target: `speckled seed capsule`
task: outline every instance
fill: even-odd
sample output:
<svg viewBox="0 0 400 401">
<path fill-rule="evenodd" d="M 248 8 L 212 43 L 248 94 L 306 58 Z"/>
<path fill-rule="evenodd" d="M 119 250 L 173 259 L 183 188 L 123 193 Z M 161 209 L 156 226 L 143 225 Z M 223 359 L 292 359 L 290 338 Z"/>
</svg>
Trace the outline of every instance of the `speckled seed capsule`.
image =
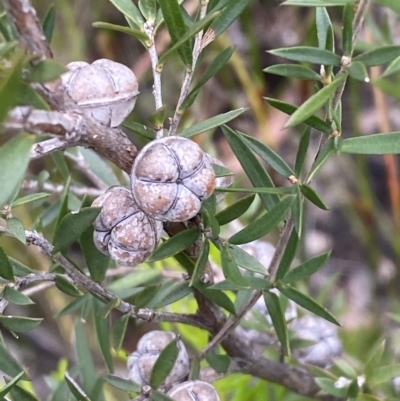
<svg viewBox="0 0 400 401">
<path fill-rule="evenodd" d="M 210 384 L 206 382 L 197 380 L 193 381 L 187 381 L 179 384 L 172 388 L 167 394 L 172 398 L 177 401 L 219 401 L 220 399 L 214 387 Z"/>
<path fill-rule="evenodd" d="M 86 110 L 93 118 L 102 124 L 111 127 L 115 127 L 121 124 L 133 109 L 135 105 L 138 93 L 138 83 L 135 74 L 126 66 L 116 62 L 106 59 L 100 59 L 90 64 L 80 61 L 67 64 L 68 71 L 61 76 L 61 79 L 66 91 L 66 95 L 72 99 L 80 109 Z"/>
<path fill-rule="evenodd" d="M 121 186 L 115 186 L 108 189 L 106 193 L 97 198 L 92 204 L 93 207 L 102 207 L 101 211 L 94 222 L 94 242 L 97 248 L 102 252 L 109 255 L 119 263 L 127 265 L 134 266 L 145 261 L 145 260 L 154 249 L 160 240 L 162 232 L 162 223 L 151 218 L 138 209 L 137 205 L 133 199 L 129 189 Z"/>
<path fill-rule="evenodd" d="M 160 353 L 171 341 L 176 340 L 176 334 L 172 332 L 156 331 L 151 331 L 143 336 L 138 343 L 137 350 L 129 356 L 127 364 L 129 372 L 129 378 L 142 386 L 149 385 L 151 373 L 154 365 Z M 165 380 L 165 385 L 169 387 L 175 383 L 182 381 L 188 374 L 190 369 L 189 358 L 185 347 L 182 341 L 180 339 L 177 344 L 179 349 L 179 353 L 177 359 L 173 368 Z"/>
<path fill-rule="evenodd" d="M 156 219 L 163 221 L 180 222 L 188 220 L 196 215 L 200 210 L 201 202 L 212 194 L 215 186 L 215 174 L 210 162 L 200 147 L 194 142 L 186 138 L 175 136 L 154 140 L 143 148 L 136 158 L 132 169 L 131 182 L 133 196 L 140 208 L 146 213 Z"/>
</svg>

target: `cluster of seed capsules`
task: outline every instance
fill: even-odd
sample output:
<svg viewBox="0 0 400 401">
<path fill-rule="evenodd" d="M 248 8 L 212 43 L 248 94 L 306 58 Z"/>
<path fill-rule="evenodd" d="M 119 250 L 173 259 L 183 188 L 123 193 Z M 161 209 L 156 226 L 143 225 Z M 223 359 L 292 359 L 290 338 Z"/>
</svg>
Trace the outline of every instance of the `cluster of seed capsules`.
<svg viewBox="0 0 400 401">
<path fill-rule="evenodd" d="M 131 188 L 116 186 L 109 188 L 107 192 L 93 202 L 93 207 L 103 207 L 94 224 L 94 241 L 97 248 L 102 252 L 109 255 L 119 263 L 132 266 L 144 262 L 160 241 L 162 230 L 162 222 L 185 222 L 200 212 L 202 201 L 211 196 L 216 186 L 230 186 L 232 182 L 230 177 L 216 178 L 212 164 L 223 163 L 207 154 L 192 140 L 178 136 L 170 136 L 152 141 L 139 152 L 132 167 L 131 178 Z M 64 95 L 67 108 L 78 108 L 86 116 L 107 127 L 116 127 L 121 124 L 134 107 L 139 93 L 137 79 L 133 72 L 124 65 L 105 59 L 101 59 L 89 64 L 85 62 L 74 62 L 67 65 L 68 71 L 60 77 L 65 88 Z"/>
<path fill-rule="evenodd" d="M 107 192 L 95 200 L 91 206 L 103 208 L 94 223 L 94 241 L 98 249 L 102 252 L 110 255 L 116 261 L 123 264 L 133 266 L 145 261 L 157 245 L 161 237 L 164 222 L 184 222 L 194 217 L 201 210 L 201 203 L 213 193 L 217 180 L 211 163 L 212 159 L 194 141 L 178 136 L 171 136 L 152 141 L 139 152 L 132 167 L 131 180 L 131 188 L 116 186 L 109 188 Z"/>
</svg>

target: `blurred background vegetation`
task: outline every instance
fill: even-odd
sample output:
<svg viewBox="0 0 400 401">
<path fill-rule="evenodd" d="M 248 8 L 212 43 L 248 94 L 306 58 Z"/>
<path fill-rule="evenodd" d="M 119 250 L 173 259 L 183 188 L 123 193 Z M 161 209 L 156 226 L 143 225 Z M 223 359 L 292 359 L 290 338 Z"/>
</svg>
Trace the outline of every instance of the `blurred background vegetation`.
<svg viewBox="0 0 400 401">
<path fill-rule="evenodd" d="M 307 220 L 300 257 L 310 257 L 333 248 L 332 256 L 328 263 L 310 282 L 310 294 L 324 298 L 331 309 L 339 316 L 344 328 L 339 330 L 347 359 L 356 365 L 366 359 L 365 350 L 371 348 L 383 338 L 388 338 L 393 359 L 400 357 L 399 327 L 400 305 L 399 299 L 400 269 L 400 195 L 398 174 L 399 156 L 372 157 L 339 155 L 331 158 L 312 184 L 331 209 L 325 213 L 311 205 L 307 211 Z M 299 105 L 313 92 L 312 81 L 291 80 L 264 73 L 262 69 L 284 61 L 266 51 L 287 46 L 316 44 L 315 8 L 282 7 L 279 0 L 254 0 L 236 22 L 208 48 L 200 68 L 204 69 L 217 52 L 233 44 L 236 50 L 230 61 L 219 74 L 207 83 L 192 108 L 183 116 L 182 127 L 240 107 L 250 107 L 247 112 L 231 123 L 234 128 L 254 136 L 275 148 L 289 164 L 293 165 L 301 131 L 297 129 L 283 129 L 287 116 L 267 105 L 263 97 L 272 97 Z M 91 24 L 96 21 L 125 25 L 124 17 L 106 0 L 57 0 L 55 28 L 52 43 L 55 59 L 65 64 L 76 60 L 93 61 L 99 58 L 107 58 L 123 63 L 132 68 L 140 82 L 140 97 L 129 119 L 146 124 L 146 118 L 154 109 L 150 60 L 142 45 L 134 38 L 123 34 L 94 28 Z M 74 360 L 73 336 L 74 316 L 68 315 L 56 320 L 49 319 L 71 300 L 53 288 L 33 296 L 38 308 L 34 313 L 49 318 L 38 328 L 22 337 L 15 352 L 29 368 L 37 394 L 44 399 L 48 393 L 44 376 L 61 377 L 67 359 Z M 380 66 L 370 69 L 370 82 L 349 81 L 343 99 L 343 137 L 400 130 L 399 100 L 400 96 L 400 73 L 381 79 Z M 369 49 L 381 44 L 400 44 L 400 15 L 389 9 L 372 4 L 356 49 Z M 300 400 L 304 398 L 289 393 L 281 387 L 242 376 L 221 380 L 217 386 L 223 400 Z M 237 182 L 246 185 L 240 166 L 217 129 L 212 135 L 201 135 L 194 138 L 210 153 L 220 158 L 236 175 Z M 182 65 L 175 57 L 165 64 L 162 77 L 164 102 L 170 115 L 176 106 L 183 77 Z M 194 348 L 200 348 L 206 343 L 207 335 L 197 329 L 180 327 L 184 337 Z M 151 327 L 130 327 L 123 346 L 128 353 L 134 351 L 138 338 Z M 47 269 L 49 262 L 35 251 L 22 256 L 41 269 Z M 169 46 L 169 36 L 164 28 L 156 36 L 156 45 L 160 53 Z M 41 20 L 53 2 L 49 0 L 34 0 L 34 4 Z M 339 35 L 341 26 L 341 8 L 330 8 L 329 12 Z M 186 300 L 173 306 L 178 311 L 194 311 L 195 305 Z M 104 370 L 101 358 L 93 345 L 96 369 Z M 243 224 L 251 220 L 258 210 L 256 204 L 244 217 Z M 17 256 L 23 249 L 10 240 L 4 240 Z M 188 13 L 195 11 L 198 1 L 190 0 L 185 2 Z M 120 372 L 124 372 L 125 352 L 120 353 Z M 317 151 L 319 138 L 316 134 L 312 140 L 312 148 Z M 285 185 L 281 178 L 270 171 L 277 185 Z M 33 168 L 40 172 L 42 161 L 34 163 Z M 78 362 L 84 363 L 87 355 L 79 355 Z M 233 381 L 238 392 L 230 394 Z M 140 139 L 131 136 L 134 142 L 141 147 Z M 27 222 L 28 217 L 23 210 L 19 212 Z"/>
</svg>

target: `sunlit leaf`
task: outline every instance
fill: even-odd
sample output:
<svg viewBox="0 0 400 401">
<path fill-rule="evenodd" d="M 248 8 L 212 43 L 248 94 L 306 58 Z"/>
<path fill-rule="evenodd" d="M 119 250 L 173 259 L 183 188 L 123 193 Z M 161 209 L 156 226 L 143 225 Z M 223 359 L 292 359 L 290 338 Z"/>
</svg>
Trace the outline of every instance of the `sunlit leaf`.
<svg viewBox="0 0 400 401">
<path fill-rule="evenodd" d="M 43 319 L 39 318 L 33 318 L 18 316 L 4 315 L 0 315 L 0 322 L 3 326 L 12 331 L 18 333 L 22 333 L 27 332 L 34 329 L 41 323 Z"/>
<path fill-rule="evenodd" d="M 291 64 L 276 64 L 269 67 L 263 70 L 263 71 L 268 73 L 291 78 L 296 78 L 306 80 L 311 80 L 320 81 L 322 77 L 317 73 L 309 68 L 305 67 L 301 65 Z"/>
<path fill-rule="evenodd" d="M 278 338 L 281 345 L 284 355 L 290 356 L 290 350 L 289 339 L 285 317 L 280 303 L 279 298 L 275 293 L 268 291 L 264 292 L 264 300 L 270 316 Z"/>
<path fill-rule="evenodd" d="M 289 47 L 271 50 L 268 52 L 276 56 L 286 58 L 290 60 L 302 62 L 306 62 L 321 65 L 321 64 L 326 65 L 339 66 L 341 62 L 340 56 L 329 51 L 328 50 L 305 46 L 298 46 L 294 47 Z"/>
<path fill-rule="evenodd" d="M 18 190 L 25 173 L 30 157 L 30 151 L 35 139 L 34 135 L 19 134 L 0 147 L 0 170 L 2 173 L 0 176 L 0 208 L 6 203 L 11 200 Z"/>
<path fill-rule="evenodd" d="M 282 278 L 282 281 L 287 284 L 293 283 L 299 280 L 307 279 L 308 278 L 319 270 L 324 266 L 330 255 L 330 252 L 328 252 L 310 259 L 291 270 Z"/>
<path fill-rule="evenodd" d="M 192 228 L 181 232 L 175 235 L 163 243 L 158 246 L 149 257 L 146 261 L 155 261 L 164 259 L 175 255 L 191 246 L 195 242 L 199 236 L 200 232 L 198 228 Z"/>
<path fill-rule="evenodd" d="M 325 104 L 328 100 L 334 94 L 337 89 L 343 82 L 346 78 L 346 74 L 342 73 L 339 77 L 330 84 L 321 89 L 317 93 L 312 96 L 297 109 L 291 116 L 285 125 L 286 127 L 290 127 L 295 126 L 305 121 L 309 118 Z"/>
<path fill-rule="evenodd" d="M 390 133 L 386 133 L 369 135 L 344 139 L 341 146 L 340 151 L 345 153 L 360 154 L 396 154 L 400 153 L 400 132 L 394 132 Z"/>
<path fill-rule="evenodd" d="M 241 244 L 251 242 L 255 240 L 260 238 L 265 235 L 273 229 L 278 226 L 279 223 L 283 221 L 291 205 L 294 200 L 294 196 L 288 196 L 278 203 L 269 211 L 257 219 L 252 222 L 246 227 L 241 230 L 237 233 L 230 237 L 229 242 L 233 244 Z"/>
<path fill-rule="evenodd" d="M 55 253 L 65 249 L 74 242 L 80 238 L 83 233 L 87 230 L 94 221 L 102 208 L 83 208 L 77 213 L 71 213 L 65 216 L 61 221 L 59 225 L 56 230 L 53 241 L 54 245 L 53 253 Z"/>
<path fill-rule="evenodd" d="M 150 385 L 154 388 L 158 388 L 165 380 L 173 368 L 177 359 L 179 352 L 178 344 L 177 343 L 178 339 L 174 338 L 161 352 L 158 357 L 155 363 L 151 372 L 150 379 Z"/>
</svg>

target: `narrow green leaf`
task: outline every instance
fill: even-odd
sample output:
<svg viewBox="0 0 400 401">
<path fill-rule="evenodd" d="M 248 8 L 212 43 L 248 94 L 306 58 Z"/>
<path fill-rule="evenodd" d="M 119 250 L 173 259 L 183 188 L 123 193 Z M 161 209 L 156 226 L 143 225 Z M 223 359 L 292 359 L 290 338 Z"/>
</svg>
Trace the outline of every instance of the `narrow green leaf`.
<svg viewBox="0 0 400 401">
<path fill-rule="evenodd" d="M 297 46 L 295 47 L 291 47 L 276 49 L 268 51 L 270 53 L 276 56 L 286 58 L 290 60 L 315 64 L 321 65 L 321 64 L 325 65 L 340 66 L 341 62 L 341 57 L 327 50 L 313 47 L 303 46 Z"/>
<path fill-rule="evenodd" d="M 267 291 L 263 293 L 265 303 L 269 313 L 279 341 L 281 344 L 284 355 L 290 357 L 290 351 L 289 338 L 284 313 L 281 307 L 280 301 L 278 296 L 274 292 Z"/>
<path fill-rule="evenodd" d="M 76 321 L 75 328 L 75 342 L 74 346 L 75 350 L 75 357 L 79 366 L 80 376 L 82 380 L 82 385 L 85 390 L 89 393 L 93 391 L 95 384 L 97 376 L 97 370 L 94 363 L 82 320 L 87 318 L 83 315 L 82 319 Z M 85 297 L 86 302 L 85 304 L 92 308 L 93 307 L 93 298 L 90 294 L 89 296 Z M 91 308 L 89 313 L 93 313 Z M 91 341 L 94 341 L 94 338 L 92 337 Z"/>
<path fill-rule="evenodd" d="M 11 207 L 14 208 L 21 205 L 39 200 L 43 199 L 50 196 L 50 194 L 41 192 L 42 193 L 37 193 L 24 196 L 12 202 Z"/>
<path fill-rule="evenodd" d="M 67 180 L 71 173 L 70 172 L 68 165 L 66 161 L 66 158 L 63 152 L 59 151 L 56 151 L 51 153 L 51 157 L 58 170 L 66 180 Z"/>
<path fill-rule="evenodd" d="M 30 82 L 46 82 L 54 80 L 58 78 L 67 71 L 66 67 L 60 63 L 52 59 L 45 59 L 36 64 L 30 68 L 29 74 L 26 79 Z"/>
<path fill-rule="evenodd" d="M 354 4 L 356 0 L 287 0 L 282 4 L 285 5 L 297 6 L 312 7 L 320 7 L 339 6 L 343 6 L 349 4 Z"/>
<path fill-rule="evenodd" d="M 80 236 L 79 242 L 86 264 L 86 265 L 93 280 L 97 282 L 102 282 L 105 277 L 110 260 L 110 258 L 99 251 L 94 244 L 93 239 L 93 233 L 94 229 L 92 225 Z"/>
<path fill-rule="evenodd" d="M 380 367 L 375 370 L 370 378 L 369 377 L 368 383 L 370 386 L 374 386 L 383 383 L 387 383 L 393 378 L 400 375 L 400 363 L 396 363 L 398 364 L 394 364 Z"/>
<path fill-rule="evenodd" d="M 127 34 L 136 38 L 143 42 L 147 47 L 150 47 L 152 43 L 151 42 L 148 36 L 143 32 L 137 29 L 119 25 L 103 22 L 95 22 L 91 24 L 95 28 L 105 29 L 115 31 L 121 32 Z"/>
<path fill-rule="evenodd" d="M 21 372 L 9 382 L 4 386 L 1 388 L 0 389 L 0 399 L 4 399 L 3 397 L 9 393 L 11 389 L 15 386 L 24 374 L 24 371 Z"/>
<path fill-rule="evenodd" d="M 342 29 L 342 51 L 345 56 L 351 56 L 353 47 L 353 27 L 354 9 L 353 5 L 346 5 L 343 10 L 342 23 L 343 28 Z"/>
<path fill-rule="evenodd" d="M 150 393 L 150 401 L 174 401 L 173 399 L 164 393 L 161 392 L 156 390 L 152 390 Z"/>
<path fill-rule="evenodd" d="M 259 218 L 252 222 L 246 227 L 235 234 L 228 241 L 233 244 L 241 244 L 251 242 L 255 240 L 260 238 L 268 233 L 273 229 L 278 226 L 279 223 L 283 221 L 286 215 L 294 200 L 294 196 L 288 196 L 278 203 L 269 211 Z"/>
<path fill-rule="evenodd" d="M 390 75 L 399 71 L 400 69 L 400 56 L 399 56 L 393 60 L 389 65 L 385 71 L 383 75 L 384 77 Z"/>
<path fill-rule="evenodd" d="M 301 65 L 289 64 L 279 64 L 268 67 L 262 71 L 272 74 L 290 78 L 294 78 L 306 80 L 310 80 L 319 81 L 321 80 L 321 76 L 317 73 L 309 68 L 305 67 Z"/>
<path fill-rule="evenodd" d="M 248 283 L 251 290 L 264 290 L 262 291 L 268 290 L 272 288 L 272 283 L 268 280 L 257 277 L 245 277 Z M 226 280 L 224 280 L 219 282 L 208 287 L 208 289 L 212 290 L 233 291 L 243 291 L 243 287 L 240 287 Z"/>
<path fill-rule="evenodd" d="M 318 7 L 316 10 L 316 25 L 317 29 L 318 47 L 321 49 L 332 50 L 328 48 L 328 33 L 332 28 L 332 24 L 328 13 L 325 7 Z"/>
<path fill-rule="evenodd" d="M 155 363 L 151 372 L 150 381 L 151 387 L 157 389 L 165 380 L 173 368 L 177 359 L 179 353 L 179 349 L 177 344 L 178 338 L 174 338 L 161 352 L 158 357 Z"/>
<path fill-rule="evenodd" d="M 205 238 L 200 256 L 197 258 L 196 263 L 192 277 L 190 281 L 190 286 L 192 286 L 197 282 L 199 281 L 202 276 L 204 270 L 208 261 L 209 252 L 210 248 L 209 239 Z"/>
<path fill-rule="evenodd" d="M 347 75 L 342 72 L 339 77 L 330 84 L 326 86 L 312 96 L 297 109 L 291 116 L 285 125 L 285 127 L 290 127 L 295 126 L 305 121 L 309 118 L 324 105 L 342 83 L 346 79 Z"/>
<path fill-rule="evenodd" d="M 22 85 L 21 76 L 22 71 L 27 61 L 27 58 L 23 49 L 20 47 L 15 50 L 13 57 L 9 60 L 6 61 L 11 64 L 10 68 L 4 69 L 2 71 L 0 85 L 0 125 L 6 117 L 10 108 L 16 105 L 19 93 Z M 7 146 L 7 144 L 0 147 L 0 165 L 3 169 L 3 164 L 7 166 L 7 164 L 3 162 L 3 158 L 8 154 L 2 150 Z M 7 143 L 13 142 L 21 146 L 20 139 L 16 138 L 30 137 L 26 135 L 20 135 Z M 8 51 L 14 48 L 14 45 L 4 45 L 3 50 Z M 0 207 L 3 205 L 2 198 L 0 195 Z M 15 153 L 17 155 L 22 149 L 18 148 Z M 17 160 L 13 162 L 19 166 L 20 162 Z M 2 168 L 2 175 L 8 175 Z M 12 177 L 15 181 L 15 174 L 18 170 L 17 169 Z M 31 135 L 31 145 L 34 140 Z M 13 161 L 12 156 L 8 160 Z M 9 149 L 13 150 L 11 146 Z M 14 171 L 11 168 L 10 171 Z"/>
<path fill-rule="evenodd" d="M 91 401 L 89 397 L 88 396 L 78 384 L 70 375 L 67 371 L 65 374 L 65 379 L 68 386 L 71 391 L 72 394 L 80 401 Z"/>
<path fill-rule="evenodd" d="M 214 32 L 215 38 L 225 31 L 238 17 L 247 6 L 250 2 L 250 0 L 230 0 L 227 5 L 219 16 L 211 25 L 209 29 Z"/>
<path fill-rule="evenodd" d="M 304 212 L 303 203 L 303 198 L 300 191 L 299 186 L 298 184 L 295 184 L 294 187 L 296 191 L 296 195 L 294 200 L 291 206 L 292 217 L 293 219 L 295 230 L 300 239 L 302 234 L 303 222 L 303 216 Z"/>
<path fill-rule="evenodd" d="M 147 260 L 149 262 L 166 259 L 166 258 L 171 257 L 183 251 L 192 245 L 196 241 L 200 234 L 199 228 L 192 228 L 187 230 L 183 231 L 172 237 L 157 247 L 152 253 Z"/>
<path fill-rule="evenodd" d="M 229 60 L 234 51 L 234 47 L 232 46 L 225 49 L 214 58 L 208 67 L 200 78 L 198 82 L 195 86 L 189 93 L 179 107 L 179 111 L 185 110 L 191 106 L 200 90 L 208 80 L 214 76 L 219 72 L 222 67 L 224 67 Z"/>
<path fill-rule="evenodd" d="M 225 243 L 221 249 L 221 262 L 224 275 L 226 279 L 234 284 L 239 287 L 244 288 L 250 288 L 248 283 L 246 279 L 242 275 L 233 256 L 229 247 L 229 243 Z"/>
<path fill-rule="evenodd" d="M 301 185 L 300 184 L 300 189 L 303 195 L 311 202 L 318 207 L 323 210 L 329 210 L 329 208 L 323 201 L 315 191 L 314 189 L 313 189 L 309 186 L 305 184 Z"/>
<path fill-rule="evenodd" d="M 81 296 L 83 297 L 76 298 L 54 315 L 55 319 L 56 318 L 67 315 L 76 311 L 83 306 L 86 300 L 86 296 Z"/>
<path fill-rule="evenodd" d="M 77 286 L 67 279 L 61 275 L 57 275 L 56 278 L 55 282 L 56 286 L 60 291 L 65 293 L 73 297 L 79 297 L 83 295 L 83 294 L 77 287 Z"/>
<path fill-rule="evenodd" d="M 218 164 L 212 163 L 212 166 L 216 177 L 222 177 L 231 176 L 235 174 L 232 171 L 225 167 Z"/>
<path fill-rule="evenodd" d="M 110 338 L 109 327 L 109 323 L 107 319 L 95 318 L 94 320 L 96 335 L 100 350 L 104 361 L 107 367 L 109 374 L 114 372 L 113 360 L 111 350 Z M 102 306 L 99 301 L 95 301 L 95 312 L 97 316 L 100 311 Z"/>
<path fill-rule="evenodd" d="M 158 65 L 161 66 L 165 63 L 166 59 L 176 50 L 179 52 L 181 51 L 180 48 L 184 46 L 200 31 L 204 29 L 213 20 L 220 14 L 218 13 L 210 13 L 200 20 L 192 24 L 186 32 L 186 33 L 179 37 L 179 39 L 174 43 L 172 47 L 162 54 L 158 61 Z"/>
<path fill-rule="evenodd" d="M 235 307 L 234 305 L 228 296 L 223 292 L 219 290 L 215 290 L 209 289 L 204 285 L 200 283 L 197 283 L 193 286 L 201 293 L 207 298 L 219 306 L 223 308 L 229 312 L 234 315 L 236 315 Z"/>
<path fill-rule="evenodd" d="M 31 393 L 22 388 L 18 385 L 15 385 L 11 390 L 11 395 L 13 398 L 13 400 L 24 401 L 39 401 L 38 398 Z"/>
<path fill-rule="evenodd" d="M 6 287 L 4 291 L 4 298 L 10 302 L 17 305 L 27 305 L 34 304 L 34 302 L 27 296 L 19 291 L 14 289 L 14 288 L 7 286 Z"/>
<path fill-rule="evenodd" d="M 144 22 L 145 22 L 141 15 L 140 11 L 132 0 L 110 0 L 110 1 L 125 17 L 136 25 L 139 29 L 143 27 Z"/>
<path fill-rule="evenodd" d="M 30 156 L 30 151 L 35 139 L 34 135 L 19 134 L 0 147 L 0 170 L 2 173 L 0 176 L 0 208 L 10 201 L 19 188 L 29 162 Z"/>
<path fill-rule="evenodd" d="M 249 179 L 255 187 L 266 187 L 273 188 L 274 186 L 273 182 L 264 167 L 263 167 L 249 148 L 242 140 L 238 133 L 226 126 L 222 126 L 222 130 L 231 148 L 235 154 Z M 271 209 L 280 199 L 275 195 L 263 194 L 260 197 L 264 206 L 267 210 Z"/>
<path fill-rule="evenodd" d="M 14 281 L 14 275 L 13 268 L 7 256 L 2 247 L 0 247 L 0 277 L 10 281 Z"/>
<path fill-rule="evenodd" d="M 26 244 L 26 237 L 25 230 L 22 223 L 18 218 L 12 217 L 13 218 L 9 218 L 5 221 L 7 222 L 7 227 L 11 232 L 15 238 L 22 242 L 24 244 Z"/>
<path fill-rule="evenodd" d="M 254 187 L 246 188 L 233 188 L 217 187 L 213 190 L 216 192 L 220 192 L 241 193 L 250 193 L 263 194 L 286 195 L 293 194 L 293 189 L 290 187 L 264 187 L 258 188 Z"/>
<path fill-rule="evenodd" d="M 213 195 L 213 196 L 209 198 L 202 203 L 201 212 L 203 217 L 203 221 L 205 228 L 210 229 L 211 229 L 211 233 L 213 238 L 215 238 L 219 236 L 220 232 L 220 226 L 218 222 L 215 217 L 215 207 L 210 206 L 208 201 L 213 199 L 216 200 L 215 195 Z"/>
<path fill-rule="evenodd" d="M 21 277 L 29 274 L 33 274 L 36 272 L 28 267 L 17 260 L 11 257 L 10 257 L 8 258 L 12 266 L 13 271 L 15 276 Z"/>
<path fill-rule="evenodd" d="M 368 379 L 379 366 L 382 358 L 385 347 L 386 342 L 384 339 L 373 351 L 368 359 L 367 363 L 365 364 L 364 371 Z"/>
<path fill-rule="evenodd" d="M 60 251 L 65 249 L 74 242 L 79 239 L 82 235 L 90 226 L 96 218 L 102 208 L 83 208 L 77 213 L 71 213 L 65 216 L 61 221 L 56 230 L 54 237 L 54 245 L 53 254 Z"/>
<path fill-rule="evenodd" d="M 161 273 L 153 269 L 144 269 L 146 270 L 141 270 L 133 272 L 112 282 L 107 288 L 111 291 L 115 293 L 122 290 L 128 289 L 133 287 L 137 287 L 149 284 L 154 280 L 159 277 L 160 274 Z"/>
<path fill-rule="evenodd" d="M 166 116 L 166 106 L 163 106 L 153 112 L 149 115 L 148 114 L 147 119 L 152 125 L 154 130 L 161 130 L 163 127 Z"/>
<path fill-rule="evenodd" d="M 306 279 L 308 278 L 322 268 L 325 264 L 329 257 L 331 252 L 325 253 L 310 259 L 296 267 L 290 271 L 283 277 L 282 281 L 287 284 L 290 284 L 300 280 Z"/>
<path fill-rule="evenodd" d="M 361 54 L 353 58 L 351 62 L 357 62 L 355 61 L 361 62 L 367 67 L 376 66 L 384 64 L 389 62 L 400 56 L 400 46 L 396 45 L 391 45 L 387 46 L 382 46 L 378 48 Z"/>
<path fill-rule="evenodd" d="M 293 229 L 289 238 L 289 240 L 286 246 L 278 268 L 276 275 L 276 280 L 279 280 L 283 278 L 289 270 L 292 263 L 295 257 L 299 243 L 299 237 L 294 229 Z"/>
<path fill-rule="evenodd" d="M 325 392 L 331 395 L 341 398 L 345 398 L 347 394 L 347 386 L 343 387 L 337 387 L 335 384 L 337 380 L 335 379 L 323 378 L 317 377 L 319 378 L 315 378 L 315 380 L 319 387 Z"/>
<path fill-rule="evenodd" d="M 303 133 L 301 137 L 298 150 L 296 155 L 295 168 L 295 176 L 299 178 L 302 172 L 305 160 L 306 160 L 308 149 L 310 141 L 311 132 L 311 128 L 312 127 L 308 126 Z"/>
<path fill-rule="evenodd" d="M 68 176 L 64 185 L 64 188 L 60 195 L 59 200 L 61 204 L 59 207 L 58 215 L 56 223 L 56 231 L 59 226 L 61 221 L 68 213 L 69 209 L 68 210 L 69 189 L 71 181 L 71 176 Z"/>
<path fill-rule="evenodd" d="M 287 178 L 290 176 L 295 175 L 293 171 L 285 161 L 273 150 L 271 148 L 252 137 L 241 133 L 241 137 L 245 144 L 246 144 L 259 156 L 266 162 L 277 172 L 283 176 Z"/>
<path fill-rule="evenodd" d="M 42 25 L 43 29 L 43 32 L 45 36 L 47 43 L 50 44 L 52 39 L 55 23 L 55 14 L 56 16 L 55 9 L 55 5 L 51 4 L 48 9 L 43 19 Z"/>
<path fill-rule="evenodd" d="M 14 377 L 18 375 L 23 369 L 16 360 L 7 349 L 4 343 L 0 337 L 0 370 L 10 377 Z M 29 379 L 25 374 L 24 379 L 25 380 L 29 380 Z"/>
<path fill-rule="evenodd" d="M 169 287 L 167 292 L 163 292 L 159 291 L 159 292 L 148 305 L 148 307 L 155 308 L 161 308 L 169 305 L 183 298 L 192 293 L 192 289 L 189 287 L 189 283 L 185 281 L 183 282 L 176 282 L 173 286 Z"/>
<path fill-rule="evenodd" d="M 154 285 L 145 287 L 143 290 L 136 295 L 134 304 L 136 308 L 145 308 L 156 295 L 158 292 L 161 286 L 161 284 L 157 284 L 159 285 Z"/>
<path fill-rule="evenodd" d="M 245 112 L 248 108 L 242 108 L 230 111 L 226 113 L 215 116 L 209 119 L 196 124 L 189 127 L 180 132 L 179 135 L 184 137 L 189 138 L 207 131 L 222 125 L 234 119 Z"/>
<path fill-rule="evenodd" d="M 130 380 L 114 374 L 106 374 L 104 377 L 105 381 L 115 388 L 129 392 L 134 392 L 139 393 L 141 390 L 141 385 L 138 384 Z"/>
<path fill-rule="evenodd" d="M 265 275 L 269 275 L 267 269 L 255 258 L 245 251 L 239 247 L 235 245 L 230 244 L 229 248 L 232 255 L 238 265 L 247 270 L 257 273 Z"/>
<path fill-rule="evenodd" d="M 130 121 L 125 121 L 122 125 L 122 126 L 131 130 L 137 134 L 147 139 L 148 139 L 152 140 L 156 138 L 156 132 L 152 129 L 142 124 L 136 122 Z"/>
<path fill-rule="evenodd" d="M 314 128 L 319 131 L 330 135 L 333 130 L 331 126 L 326 122 L 320 118 L 316 116 L 311 116 L 304 121 L 304 123 Z M 265 98 L 268 104 L 277 109 L 289 115 L 291 115 L 297 111 L 298 107 L 294 105 L 274 99 L 270 98 Z"/>
<path fill-rule="evenodd" d="M 27 332 L 37 327 L 41 323 L 43 319 L 39 318 L 33 318 L 17 316 L 4 315 L 0 314 L 0 324 L 1 324 L 8 329 L 14 332 L 19 333 Z"/>
<path fill-rule="evenodd" d="M 228 370 L 231 363 L 231 358 L 227 355 L 216 354 L 212 352 L 210 352 L 206 354 L 206 360 L 210 366 L 212 368 L 218 373 L 226 373 Z"/>
<path fill-rule="evenodd" d="M 309 183 L 315 175 L 322 167 L 334 149 L 334 139 L 333 137 L 328 139 L 328 141 L 324 144 L 317 157 L 313 164 L 310 175 L 309 175 L 308 179 Z"/>
<path fill-rule="evenodd" d="M 155 20 L 157 11 L 156 2 L 156 0 L 139 0 L 139 1 L 138 5 L 141 12 L 144 17 L 150 24 L 154 25 Z"/>
<path fill-rule="evenodd" d="M 112 343 L 113 347 L 117 353 L 120 349 L 121 349 L 127 328 L 129 320 L 129 315 L 124 315 L 115 321 L 112 334 Z"/>
<path fill-rule="evenodd" d="M 347 70 L 350 76 L 355 79 L 364 82 L 369 82 L 369 79 L 368 72 L 364 64 L 359 61 L 354 61 L 348 66 Z"/>
<path fill-rule="evenodd" d="M 360 154 L 396 154 L 400 153 L 400 132 L 391 132 L 393 133 L 388 133 L 368 135 L 359 137 L 344 139 L 341 146 L 340 151 L 345 153 Z"/>
<path fill-rule="evenodd" d="M 199 378 L 200 370 L 200 362 L 198 358 L 196 357 L 194 357 L 191 362 L 191 366 L 189 375 L 188 380 L 196 380 Z"/>
<path fill-rule="evenodd" d="M 330 322 L 336 325 L 340 326 L 340 324 L 332 314 L 326 309 L 317 303 L 311 298 L 303 294 L 294 288 L 278 283 L 278 287 L 279 291 L 287 297 L 292 300 L 299 305 L 308 310 Z"/>
<path fill-rule="evenodd" d="M 173 44 L 177 43 L 181 37 L 183 37 L 186 33 L 186 28 L 179 4 L 177 0 L 158 0 L 164 17 L 164 20 L 171 38 Z M 177 48 L 178 53 L 183 62 L 186 66 L 191 67 L 192 61 L 192 50 L 190 40 L 186 40 L 182 45 Z"/>
<path fill-rule="evenodd" d="M 235 203 L 229 206 L 220 212 L 216 214 L 216 218 L 218 222 L 221 226 L 227 224 L 243 215 L 249 208 L 255 199 L 255 194 L 248 196 L 240 199 Z"/>
</svg>

